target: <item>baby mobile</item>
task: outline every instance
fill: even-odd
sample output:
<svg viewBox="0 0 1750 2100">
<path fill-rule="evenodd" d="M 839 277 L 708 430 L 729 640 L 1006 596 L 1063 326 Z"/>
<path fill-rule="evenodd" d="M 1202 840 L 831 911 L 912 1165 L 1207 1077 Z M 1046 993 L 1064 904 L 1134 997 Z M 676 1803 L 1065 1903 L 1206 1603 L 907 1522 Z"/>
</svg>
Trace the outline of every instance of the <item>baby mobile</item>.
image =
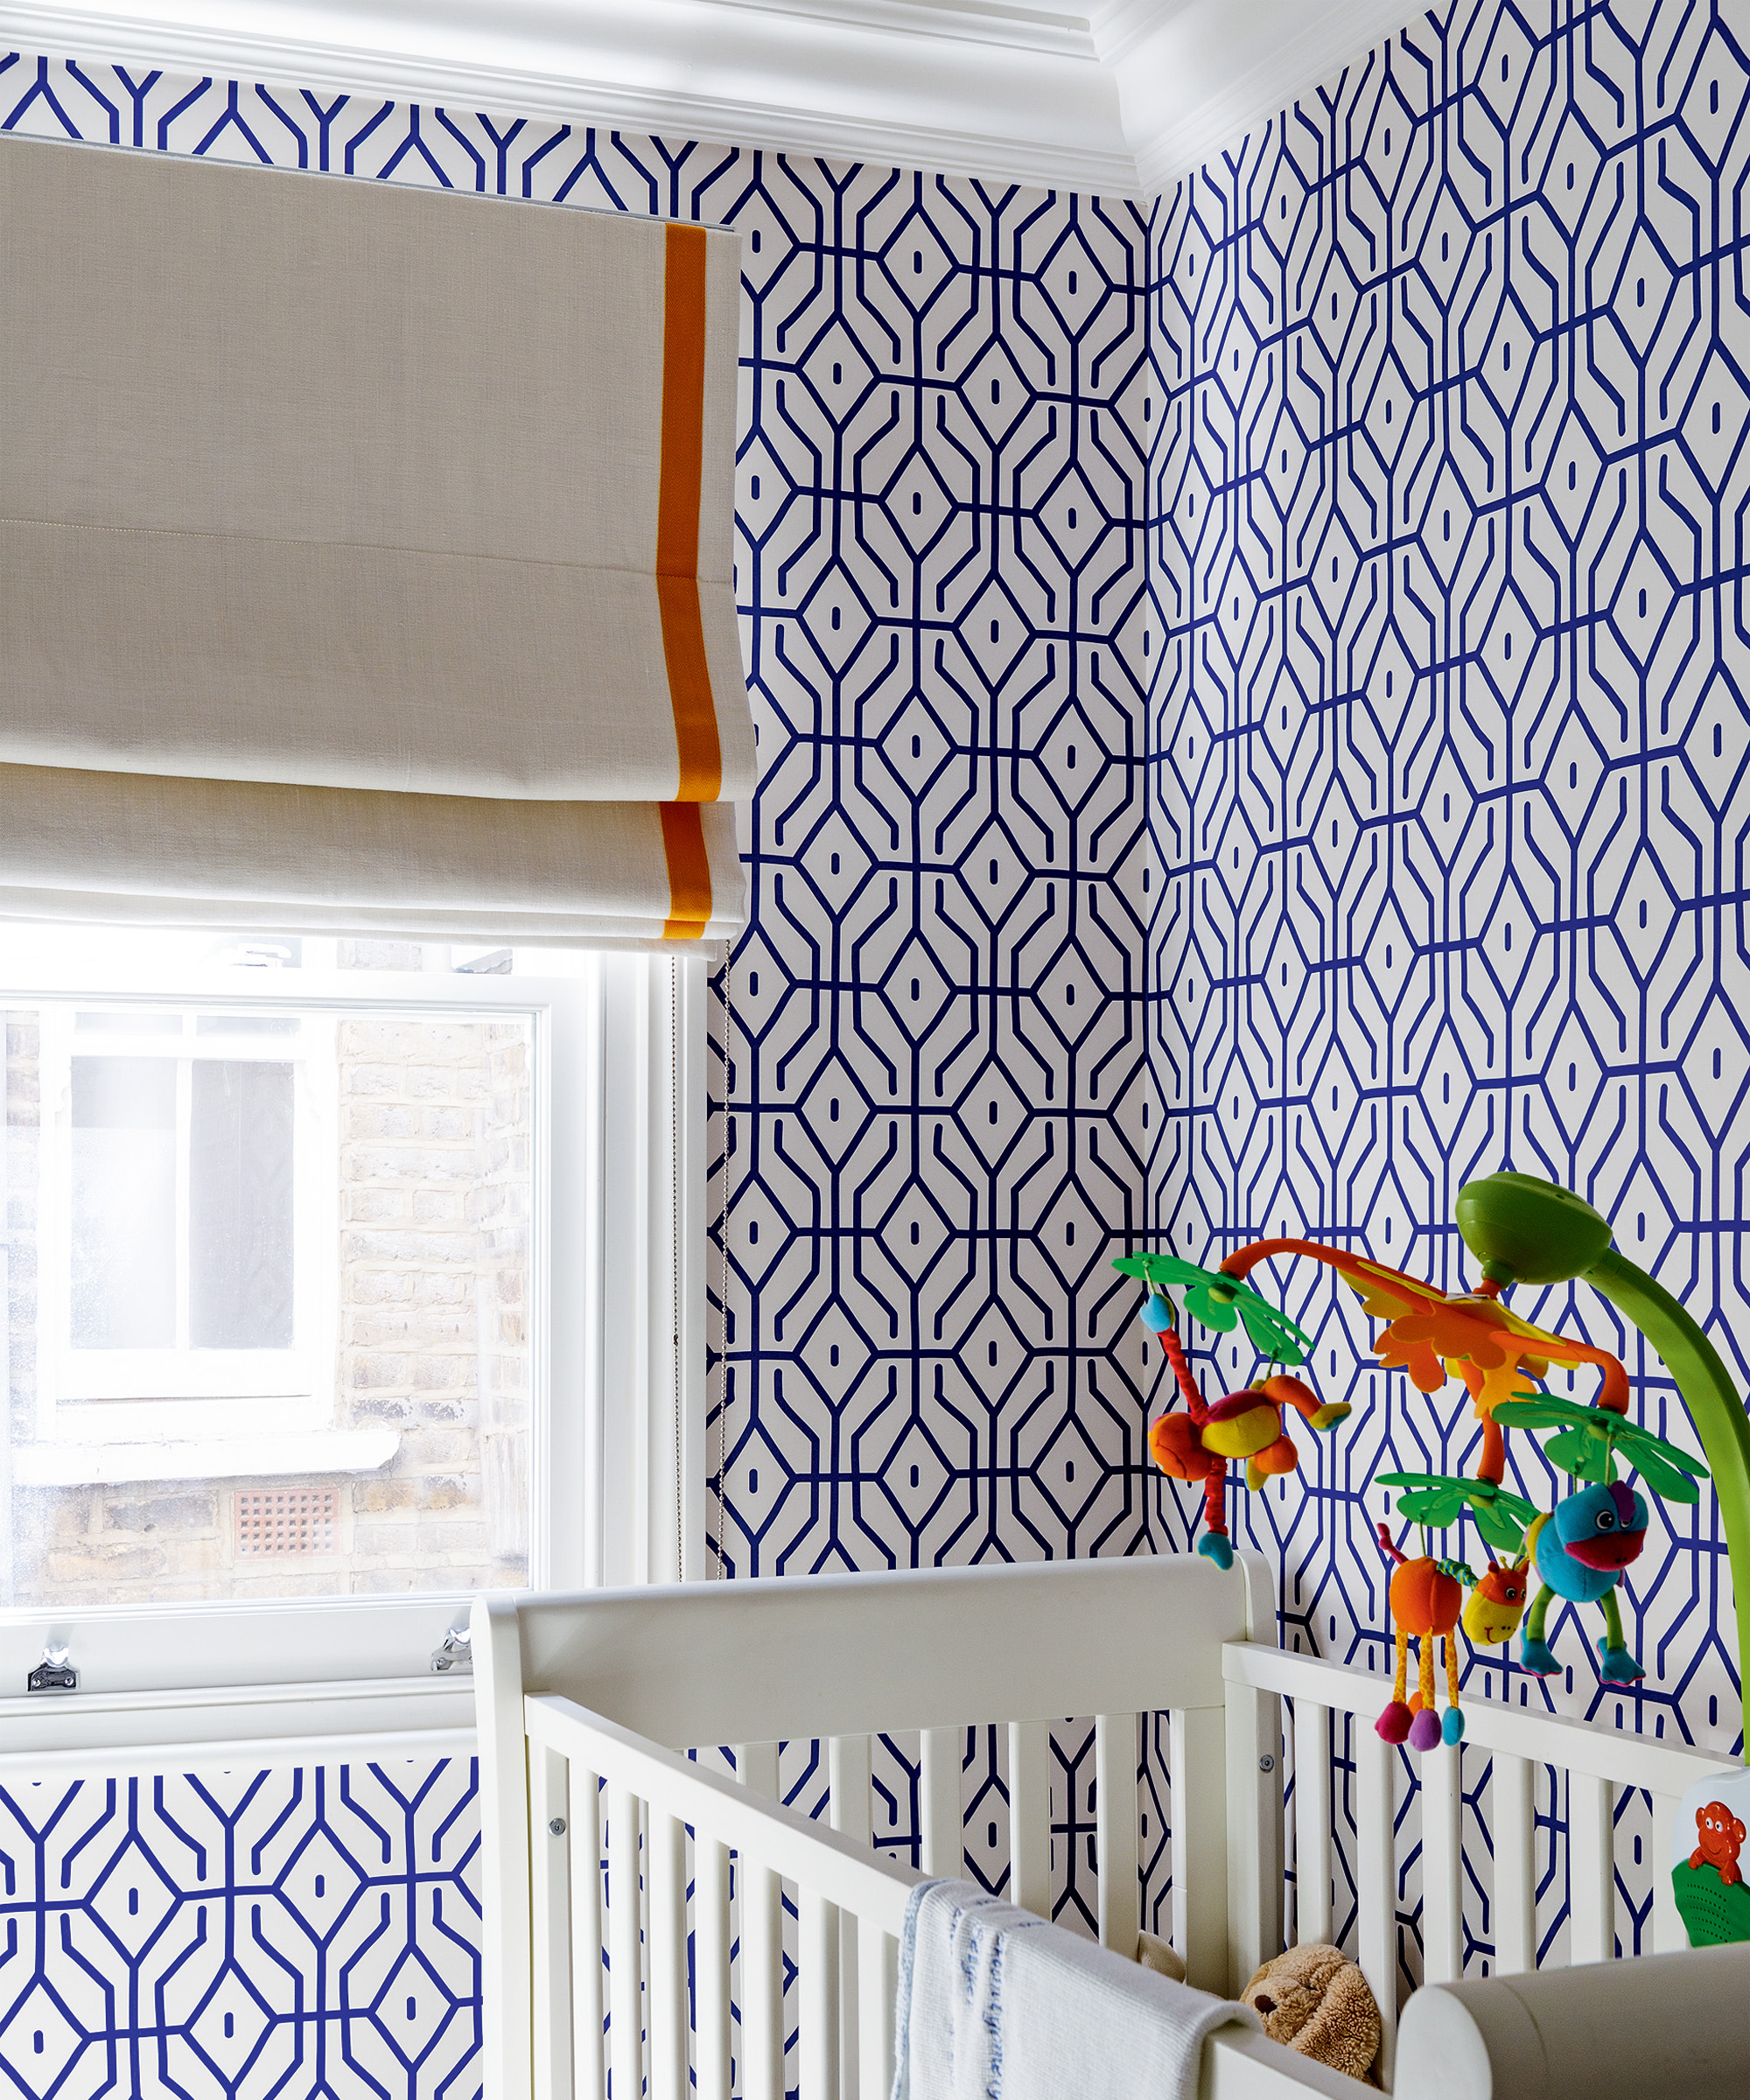
<svg viewBox="0 0 1750 2100">
<path fill-rule="evenodd" d="M 1380 1522 L 1377 1542 L 1392 1565 L 1389 1592 L 1396 1651 L 1394 1693 L 1376 1724 L 1381 1737 L 1422 1752 L 1463 1740 L 1455 1640 L 1460 1626 L 1476 1647 L 1505 1645 L 1522 1627 L 1519 1667 L 1544 1676 L 1559 1670 L 1547 1637 L 1552 1600 L 1600 1606 L 1599 1676 L 1605 1684 L 1632 1684 L 1644 1674 L 1626 1638 L 1616 1592 L 1644 1544 L 1649 1516 L 1645 1494 L 1618 1477 L 1619 1466 L 1639 1475 L 1640 1489 L 1670 1503 L 1695 1504 L 1710 1466 L 1630 1420 L 1628 1370 L 1614 1353 L 1531 1324 L 1501 1301 L 1515 1283 L 1539 1287 L 1582 1276 L 1633 1320 L 1669 1366 L 1712 1465 L 1731 1556 L 1742 1640 L 1750 1614 L 1750 1423 L 1715 1350 L 1675 1299 L 1612 1247 L 1610 1223 L 1577 1195 L 1535 1178 L 1505 1172 L 1467 1185 L 1457 1199 L 1456 1222 L 1481 1272 L 1474 1289 L 1452 1294 L 1348 1250 L 1285 1237 L 1242 1247 L 1213 1271 L 1159 1252 L 1129 1254 L 1113 1265 L 1145 1285 L 1142 1322 L 1160 1339 L 1184 1410 L 1170 1406 L 1149 1433 L 1152 1457 L 1167 1475 L 1202 1486 L 1204 1532 L 1196 1550 L 1226 1569 L 1233 1561 L 1224 1509 L 1228 1463 L 1243 1458 L 1250 1490 L 1298 1466 L 1298 1454 L 1281 1422 L 1291 1407 L 1315 1431 L 1332 1431 L 1351 1413 L 1347 1404 L 1325 1404 L 1286 1368 L 1305 1364 L 1312 1344 L 1303 1330 L 1245 1283 L 1251 1268 L 1271 1256 L 1306 1256 L 1334 1268 L 1383 1326 L 1374 1354 L 1431 1396 L 1456 1376 L 1466 1385 L 1483 1436 L 1474 1476 L 1398 1473 L 1378 1475 L 1376 1485 L 1397 1490 L 1397 1515 L 1420 1529 L 1422 1551 L 1409 1555 Z M 1185 1354 L 1178 1294 L 1185 1316 L 1222 1334 L 1242 1327 L 1269 1369 L 1250 1386 L 1208 1403 Z M 1547 1511 L 1506 1487 L 1507 1436 L 1548 1433 L 1544 1455 L 1572 1485 Z M 1484 1572 L 1436 1551 L 1432 1537 L 1467 1517 L 1482 1542 Z M 1557 1367 L 1600 1374 L 1589 1405 L 1531 1390 Z M 1437 1712 L 1436 1642 L 1445 1642 L 1447 1712 Z M 1418 1689 L 1406 1698 L 1410 1638 L 1419 1646 Z"/>
</svg>

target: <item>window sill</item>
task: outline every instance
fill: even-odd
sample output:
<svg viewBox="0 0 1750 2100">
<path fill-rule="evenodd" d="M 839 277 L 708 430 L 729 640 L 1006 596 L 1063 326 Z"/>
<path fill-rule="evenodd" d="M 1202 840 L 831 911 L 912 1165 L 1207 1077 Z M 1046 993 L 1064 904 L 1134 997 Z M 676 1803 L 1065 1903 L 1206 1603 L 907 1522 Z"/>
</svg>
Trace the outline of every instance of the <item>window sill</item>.
<svg viewBox="0 0 1750 2100">
<path fill-rule="evenodd" d="M 266 1766 L 472 1756 L 475 1748 L 472 1681 L 419 1677 L 131 1693 L 80 1693 L 0 1698 L 0 1784 L 241 1769 L 252 1774 Z"/>
<path fill-rule="evenodd" d="M 10 1456 L 12 1481 L 18 1486 L 82 1486 L 147 1480 L 199 1480 L 375 1471 L 391 1461 L 399 1448 L 400 1432 L 389 1427 L 164 1442 L 47 1443 L 16 1447 Z"/>
</svg>

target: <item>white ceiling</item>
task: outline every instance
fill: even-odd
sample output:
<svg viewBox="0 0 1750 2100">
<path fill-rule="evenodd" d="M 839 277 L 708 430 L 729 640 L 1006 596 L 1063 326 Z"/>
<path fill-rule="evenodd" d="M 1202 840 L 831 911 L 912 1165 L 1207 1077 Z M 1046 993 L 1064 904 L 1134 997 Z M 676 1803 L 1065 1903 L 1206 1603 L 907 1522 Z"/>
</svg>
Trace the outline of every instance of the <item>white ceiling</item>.
<svg viewBox="0 0 1750 2100">
<path fill-rule="evenodd" d="M 1414 0 L 1071 0 L 1054 7 L 1027 0 L 0 0 L 0 46 L 54 55 L 141 62 L 245 79 L 445 101 L 493 112 L 614 124 L 629 130 L 1119 193 L 1152 193 L 1414 17 Z"/>
</svg>

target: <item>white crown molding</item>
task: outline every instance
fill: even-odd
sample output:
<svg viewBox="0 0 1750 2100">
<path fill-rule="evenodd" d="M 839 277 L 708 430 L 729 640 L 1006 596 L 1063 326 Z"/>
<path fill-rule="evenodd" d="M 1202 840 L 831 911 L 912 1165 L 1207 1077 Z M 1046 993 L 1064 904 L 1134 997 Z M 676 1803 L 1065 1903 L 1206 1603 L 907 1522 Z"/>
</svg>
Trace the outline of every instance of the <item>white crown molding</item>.
<svg viewBox="0 0 1750 2100">
<path fill-rule="evenodd" d="M 700 141 L 1123 197 L 1152 196 L 1303 96 L 1415 16 L 1414 0 L 1086 0 L 1088 15 L 1023 0 L 110 0 L 102 11 L 71 0 L 0 0 L 0 39 L 20 50 L 584 123 Z"/>
<path fill-rule="evenodd" d="M 1090 27 L 1102 62 L 1116 67 L 1132 48 L 1194 0 L 1094 0 L 1090 15 Z"/>
<path fill-rule="evenodd" d="M 816 23 L 884 30 L 895 34 L 955 38 L 1083 57 L 1094 55 L 1092 24 L 1088 17 L 992 0 L 717 0 L 717 4 L 746 10 L 783 14 Z"/>
<path fill-rule="evenodd" d="M 1136 153 L 1139 182 L 1144 194 L 1156 195 L 1327 81 L 1418 16 L 1410 0 L 1110 0 L 1093 17 L 1096 47 L 1117 80 L 1127 141 Z"/>
<path fill-rule="evenodd" d="M 1085 33 L 1031 10 L 1024 43 L 961 33 L 1001 18 L 885 0 L 832 0 L 793 15 L 783 0 L 493 0 L 489 8 L 424 0 L 191 0 L 97 10 L 54 0 L 0 0 L 0 44 L 32 52 L 420 101 L 697 140 L 1127 197 L 1138 195 L 1135 164 L 1120 129 L 1116 89 Z M 927 35 L 897 35 L 900 12 L 939 17 Z"/>
</svg>

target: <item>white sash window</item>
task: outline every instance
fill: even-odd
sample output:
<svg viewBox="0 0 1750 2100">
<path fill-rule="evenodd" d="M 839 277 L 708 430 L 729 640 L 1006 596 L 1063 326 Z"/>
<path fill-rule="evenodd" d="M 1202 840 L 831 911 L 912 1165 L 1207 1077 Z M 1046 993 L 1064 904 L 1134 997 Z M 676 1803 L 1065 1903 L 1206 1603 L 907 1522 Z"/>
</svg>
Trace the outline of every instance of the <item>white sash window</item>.
<svg viewBox="0 0 1750 2100">
<path fill-rule="evenodd" d="M 293 1733 L 459 1725 L 460 1707 L 431 1691 L 431 1657 L 479 1586 L 571 1587 L 703 1573 L 704 1461 L 704 964 L 688 958 L 500 949 L 486 956 L 426 943 L 416 970 L 340 968 L 332 939 L 228 949 L 225 935 L 13 928 L 0 934 L 0 999 L 9 1018 L 6 1283 L 14 1391 L 4 1484 L 15 1522 L 0 1544 L 0 1713 L 18 1747 L 85 1745 L 164 1689 L 167 1742 Z M 75 1698 L 20 1697 L 44 1649 L 66 1645 L 81 1683 Z M 368 1712 L 342 1687 L 384 1678 Z M 184 1695 L 212 1687 L 223 1725 Z"/>
</svg>

